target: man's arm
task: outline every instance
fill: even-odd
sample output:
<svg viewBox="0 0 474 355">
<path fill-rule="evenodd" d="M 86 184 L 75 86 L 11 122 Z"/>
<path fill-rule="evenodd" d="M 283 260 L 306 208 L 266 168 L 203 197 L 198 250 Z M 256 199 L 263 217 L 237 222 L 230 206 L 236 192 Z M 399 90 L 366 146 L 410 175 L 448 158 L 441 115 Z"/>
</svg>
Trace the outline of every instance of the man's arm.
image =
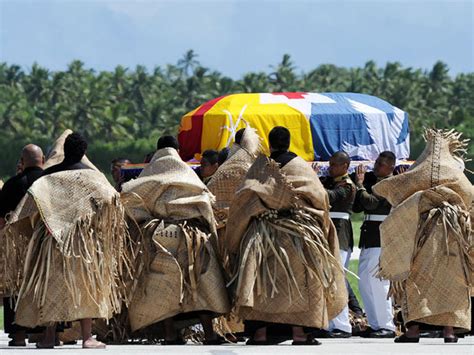
<svg viewBox="0 0 474 355">
<path fill-rule="evenodd" d="M 19 202 L 17 198 L 18 194 L 22 192 L 18 188 L 16 181 L 8 180 L 0 192 L 0 217 L 5 223 L 5 216 L 9 213 L 14 210 L 16 206 Z"/>
<path fill-rule="evenodd" d="M 356 168 L 355 175 L 355 182 L 357 189 L 357 191 L 354 206 L 353 208 L 354 212 L 361 212 L 364 210 L 371 210 L 376 209 L 380 201 L 380 199 L 376 196 L 367 192 L 363 184 L 365 179 L 366 167 L 361 164 Z"/>
<path fill-rule="evenodd" d="M 328 189 L 326 190 L 328 194 L 330 204 L 332 205 L 339 201 L 345 201 L 350 199 L 352 195 L 353 191 L 353 186 L 349 183 L 345 183 L 339 185 L 335 188 L 331 190 Z"/>
<path fill-rule="evenodd" d="M 357 203 L 359 205 L 364 209 L 367 210 L 372 210 L 377 208 L 379 204 L 380 200 L 377 196 L 366 191 L 366 189 L 358 186 L 358 189 L 356 197 Z"/>
</svg>

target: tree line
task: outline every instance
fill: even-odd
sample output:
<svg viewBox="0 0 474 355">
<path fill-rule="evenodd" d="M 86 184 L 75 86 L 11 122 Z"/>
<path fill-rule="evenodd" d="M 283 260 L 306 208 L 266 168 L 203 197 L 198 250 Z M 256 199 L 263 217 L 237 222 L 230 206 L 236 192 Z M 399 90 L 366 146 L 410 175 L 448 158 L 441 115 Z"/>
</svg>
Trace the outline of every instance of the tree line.
<svg viewBox="0 0 474 355">
<path fill-rule="evenodd" d="M 408 112 L 410 119 L 412 157 L 416 158 L 423 147 L 422 133 L 423 127 L 454 128 L 463 132 L 466 138 L 474 138 L 474 73 L 460 73 L 454 77 L 450 76 L 448 66 L 442 62 L 436 62 L 430 70 L 404 67 L 399 62 L 390 62 L 381 68 L 369 60 L 363 67 L 353 68 L 340 67 L 330 64 L 324 64 L 306 72 L 299 71 L 287 53 L 280 62 L 270 67 L 269 71 L 251 72 L 236 80 L 202 65 L 194 51 L 190 50 L 175 64 L 158 66 L 151 70 L 139 65 L 132 69 L 118 66 L 112 71 L 96 71 L 78 60 L 71 62 L 65 71 L 51 71 L 35 63 L 26 71 L 16 64 L 0 63 L 0 177 L 12 174 L 21 147 L 26 143 L 35 142 L 47 150 L 53 140 L 67 127 L 80 132 L 90 141 L 89 155 L 98 167 L 106 171 L 112 158 L 124 155 L 139 163 L 145 154 L 153 150 L 157 137 L 163 134 L 176 134 L 182 116 L 206 101 L 221 95 L 242 92 L 270 92 L 293 91 L 326 92 L 348 92 L 365 93 L 379 97 Z M 471 157 L 474 150 L 471 144 L 469 149 Z"/>
</svg>

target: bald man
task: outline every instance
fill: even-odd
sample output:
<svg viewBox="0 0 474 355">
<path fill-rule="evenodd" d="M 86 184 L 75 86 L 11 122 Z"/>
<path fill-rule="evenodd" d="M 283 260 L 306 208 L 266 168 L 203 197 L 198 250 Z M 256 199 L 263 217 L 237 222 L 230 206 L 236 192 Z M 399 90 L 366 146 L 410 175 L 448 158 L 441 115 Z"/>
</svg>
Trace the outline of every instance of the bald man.
<svg viewBox="0 0 474 355">
<path fill-rule="evenodd" d="M 14 210 L 17 206 L 35 180 L 42 176 L 43 172 L 44 156 L 41 148 L 32 144 L 28 144 L 22 150 L 21 155 L 17 169 L 21 167 L 21 172 L 7 181 L 0 192 L 0 230 L 5 224 L 5 219 L 6 215 Z M 3 302 L 4 308 L 4 317 L 5 333 L 8 333 L 12 339 L 9 343 L 9 346 L 26 346 L 25 341 L 25 328 L 13 324 L 15 316 L 13 299 L 8 298 L 4 298 Z"/>
<path fill-rule="evenodd" d="M 331 207 L 330 210 L 330 216 L 336 228 L 339 243 L 341 262 L 344 267 L 348 268 L 353 245 L 353 234 L 351 222 L 352 205 L 354 201 L 356 190 L 355 186 L 348 174 L 348 170 L 350 163 L 350 158 L 348 154 L 342 151 L 338 151 L 332 155 L 329 161 L 329 177 L 320 179 L 326 189 Z M 352 329 L 349 317 L 349 310 L 347 305 L 340 314 L 330 321 L 329 332 L 323 336 L 333 338 L 345 338 L 350 337 L 352 333 Z"/>
</svg>

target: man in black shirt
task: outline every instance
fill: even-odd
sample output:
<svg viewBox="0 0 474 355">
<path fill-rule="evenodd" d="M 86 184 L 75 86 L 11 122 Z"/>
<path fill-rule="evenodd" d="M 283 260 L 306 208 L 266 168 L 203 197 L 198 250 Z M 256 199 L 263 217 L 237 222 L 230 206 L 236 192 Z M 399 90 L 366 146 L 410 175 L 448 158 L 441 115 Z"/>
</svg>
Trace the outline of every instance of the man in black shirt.
<svg viewBox="0 0 474 355">
<path fill-rule="evenodd" d="M 329 176 L 320 180 L 327 191 L 331 207 L 330 212 L 330 216 L 336 228 L 339 243 L 341 262 L 344 267 L 348 268 L 353 247 L 353 234 L 351 220 L 352 206 L 354 201 L 356 189 L 354 184 L 348 174 L 350 162 L 350 158 L 347 153 L 340 151 L 332 155 L 329 162 Z M 330 332 L 325 336 L 332 337 L 341 337 L 346 338 L 351 336 L 352 329 L 349 317 L 349 310 L 346 306 L 343 311 L 335 318 L 330 323 L 329 328 Z"/>
<path fill-rule="evenodd" d="M 361 250 L 359 262 L 359 287 L 370 327 L 368 332 L 362 336 L 373 338 L 395 338 L 395 328 L 393 320 L 391 299 L 387 299 L 390 284 L 388 280 L 381 280 L 373 274 L 378 265 L 381 250 L 379 226 L 390 212 L 391 206 L 387 200 L 372 193 L 372 187 L 378 182 L 392 175 L 395 167 L 396 159 L 395 155 L 389 151 L 380 153 L 375 163 L 373 172 L 366 173 L 364 166 L 359 166 L 356 171 L 357 194 L 353 208 L 354 212 L 364 212 L 364 221 L 361 227 L 361 234 L 359 246 Z"/>
<path fill-rule="evenodd" d="M 20 164 L 22 172 L 11 178 L 7 181 L 0 192 L 0 230 L 5 224 L 5 219 L 8 214 L 16 209 L 17 206 L 35 180 L 39 178 L 43 173 L 44 156 L 41 148 L 33 144 L 29 144 L 23 148 L 21 155 Z M 15 315 L 14 308 L 16 307 L 12 298 L 4 298 L 3 302 L 4 308 L 4 318 L 5 332 L 9 334 L 12 339 L 9 343 L 9 346 L 25 346 L 26 328 L 14 325 Z"/>
</svg>

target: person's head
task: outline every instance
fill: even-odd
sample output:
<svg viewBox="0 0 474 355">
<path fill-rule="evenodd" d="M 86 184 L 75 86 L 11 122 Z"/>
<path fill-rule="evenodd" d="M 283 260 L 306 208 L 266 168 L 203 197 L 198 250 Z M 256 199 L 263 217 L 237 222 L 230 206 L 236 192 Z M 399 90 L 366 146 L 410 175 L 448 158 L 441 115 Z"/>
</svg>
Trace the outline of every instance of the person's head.
<svg viewBox="0 0 474 355">
<path fill-rule="evenodd" d="M 207 150 L 202 153 L 202 155 L 200 168 L 201 177 L 203 178 L 207 178 L 213 175 L 217 169 L 218 167 L 218 152 L 215 150 Z"/>
<path fill-rule="evenodd" d="M 146 163 L 150 163 L 155 153 L 156 152 L 152 152 L 148 153 L 145 157 L 143 162 Z"/>
<path fill-rule="evenodd" d="M 111 165 L 111 173 L 112 177 L 115 182 L 115 183 L 119 183 L 121 179 L 121 167 L 124 165 L 129 164 L 131 163 L 129 159 L 123 158 L 117 158 L 112 160 Z"/>
<path fill-rule="evenodd" d="M 18 175 L 22 173 L 23 171 L 23 165 L 21 157 L 20 156 L 20 160 L 19 158 L 16 165 L 15 173 L 16 171 L 16 175 Z"/>
<path fill-rule="evenodd" d="M 288 129 L 284 127 L 280 126 L 276 126 L 270 131 L 269 136 L 269 143 L 271 152 L 276 151 L 288 151 L 290 144 L 290 133 Z"/>
<path fill-rule="evenodd" d="M 376 177 L 382 178 L 388 176 L 392 174 L 394 170 L 396 162 L 396 157 L 394 153 L 390 151 L 385 151 L 381 153 L 380 153 L 374 164 L 374 173 Z"/>
<path fill-rule="evenodd" d="M 44 163 L 44 155 L 42 150 L 39 146 L 32 144 L 27 144 L 22 150 L 21 156 L 20 160 L 19 165 L 17 163 L 17 171 L 20 167 L 21 171 L 27 168 L 32 167 L 38 167 L 42 168 Z"/>
<path fill-rule="evenodd" d="M 235 135 L 235 143 L 239 145 L 240 145 L 242 140 L 245 129 L 246 128 L 241 128 L 243 129 L 238 130 Z"/>
<path fill-rule="evenodd" d="M 159 150 L 165 148 L 173 148 L 178 151 L 179 151 L 179 145 L 178 140 L 173 136 L 167 135 L 159 138 L 157 142 L 157 150 Z"/>
<path fill-rule="evenodd" d="M 88 145 L 85 139 L 81 134 L 74 132 L 67 136 L 64 143 L 64 160 L 69 162 L 76 163 L 80 161 L 84 156 L 87 150 Z"/>
<path fill-rule="evenodd" d="M 223 148 L 220 152 L 219 150 L 218 159 L 218 163 L 219 167 L 221 165 L 227 160 L 229 152 L 229 148 L 225 147 L 227 148 Z"/>
<path fill-rule="evenodd" d="M 330 176 L 334 178 L 347 174 L 348 169 L 350 164 L 350 158 L 348 154 L 342 151 L 338 151 L 332 155 L 329 161 L 329 167 L 328 171 Z"/>
</svg>

